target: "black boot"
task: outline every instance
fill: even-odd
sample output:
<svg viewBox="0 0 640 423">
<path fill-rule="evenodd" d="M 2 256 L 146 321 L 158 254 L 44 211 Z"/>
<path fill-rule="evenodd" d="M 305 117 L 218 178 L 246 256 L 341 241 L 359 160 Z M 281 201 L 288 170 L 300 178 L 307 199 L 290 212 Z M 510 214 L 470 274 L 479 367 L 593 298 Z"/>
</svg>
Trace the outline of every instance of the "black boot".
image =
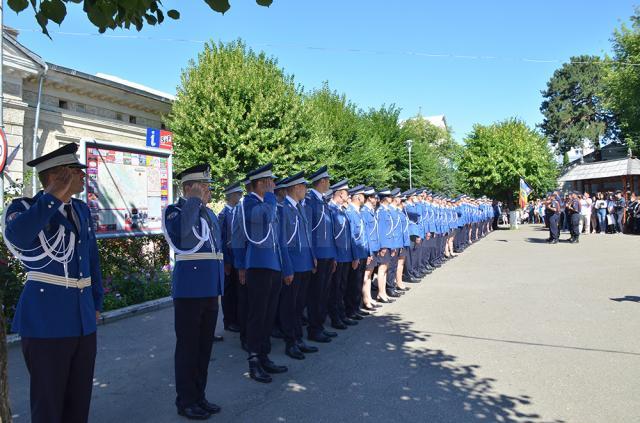
<svg viewBox="0 0 640 423">
<path fill-rule="evenodd" d="M 261 365 L 260 361 L 257 355 L 250 355 L 249 362 L 249 372 L 250 378 L 258 382 L 263 383 L 268 383 L 272 382 L 271 376 L 265 372 Z"/>
<path fill-rule="evenodd" d="M 288 368 L 285 366 L 276 365 L 275 363 L 268 358 L 268 356 L 264 355 L 259 358 L 260 365 L 262 369 L 268 373 L 275 374 L 284 373 L 288 371 Z"/>
</svg>

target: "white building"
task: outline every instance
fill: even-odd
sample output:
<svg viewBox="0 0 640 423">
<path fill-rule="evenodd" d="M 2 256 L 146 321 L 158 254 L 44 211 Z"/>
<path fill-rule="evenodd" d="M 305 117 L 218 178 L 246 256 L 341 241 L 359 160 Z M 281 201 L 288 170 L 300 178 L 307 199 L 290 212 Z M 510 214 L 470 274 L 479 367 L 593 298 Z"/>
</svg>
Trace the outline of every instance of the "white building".
<svg viewBox="0 0 640 423">
<path fill-rule="evenodd" d="M 5 170 L 5 187 L 18 183 L 25 183 L 25 194 L 30 194 L 31 172 L 24 164 L 34 157 L 33 144 L 33 134 L 37 132 L 36 155 L 38 156 L 71 142 L 77 143 L 84 138 L 139 147 L 145 147 L 148 128 L 164 129 L 163 118 L 170 112 L 173 96 L 144 86 L 104 74 L 92 75 L 48 62 L 18 42 L 18 31 L 5 27 L 3 35 L 4 44 L 3 61 L 4 127 L 9 147 L 9 155 L 12 159 Z"/>
</svg>

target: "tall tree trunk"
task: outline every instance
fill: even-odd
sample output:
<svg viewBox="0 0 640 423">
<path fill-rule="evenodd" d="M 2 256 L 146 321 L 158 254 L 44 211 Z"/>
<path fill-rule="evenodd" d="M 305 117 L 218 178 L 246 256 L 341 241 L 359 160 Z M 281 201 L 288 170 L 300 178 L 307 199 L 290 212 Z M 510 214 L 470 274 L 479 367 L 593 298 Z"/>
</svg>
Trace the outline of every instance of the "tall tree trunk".
<svg viewBox="0 0 640 423">
<path fill-rule="evenodd" d="M 6 334 L 6 330 L 4 310 L 4 306 L 0 303 L 0 423 L 12 423 L 12 413 L 10 408 L 9 399 L 8 372 L 8 354 Z"/>
</svg>

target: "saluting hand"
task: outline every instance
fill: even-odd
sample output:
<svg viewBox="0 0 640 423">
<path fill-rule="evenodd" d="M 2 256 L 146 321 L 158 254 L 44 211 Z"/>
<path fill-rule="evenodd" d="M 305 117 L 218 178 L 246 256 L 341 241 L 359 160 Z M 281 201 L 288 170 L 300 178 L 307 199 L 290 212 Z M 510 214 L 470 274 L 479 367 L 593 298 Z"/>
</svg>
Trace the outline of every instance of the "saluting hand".
<svg viewBox="0 0 640 423">
<path fill-rule="evenodd" d="M 195 183 L 191 187 L 185 194 L 187 197 L 191 197 L 198 198 L 204 201 L 203 199 L 204 197 L 204 192 L 203 185 L 199 183 Z"/>
<path fill-rule="evenodd" d="M 69 191 L 71 187 L 73 177 L 73 173 L 71 169 L 65 166 L 61 166 L 57 169 L 53 170 L 47 187 L 44 191 L 54 196 L 61 201 L 65 200 Z"/>
</svg>

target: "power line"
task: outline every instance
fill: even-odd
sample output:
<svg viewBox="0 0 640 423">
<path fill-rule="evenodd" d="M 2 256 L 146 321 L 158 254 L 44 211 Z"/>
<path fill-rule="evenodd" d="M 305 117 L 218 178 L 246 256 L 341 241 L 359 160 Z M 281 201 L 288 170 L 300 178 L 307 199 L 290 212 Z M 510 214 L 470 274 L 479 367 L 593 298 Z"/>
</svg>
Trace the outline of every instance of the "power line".
<svg viewBox="0 0 640 423">
<path fill-rule="evenodd" d="M 522 57 L 503 57 L 487 55 L 466 55 L 442 53 L 434 53 L 406 50 L 374 50 L 355 48 L 346 48 L 304 45 L 300 44 L 257 43 L 252 46 L 259 47 L 286 48 L 293 48 L 316 51 L 347 53 L 360 53 L 378 55 L 392 55 L 397 54 L 430 58 L 445 58 L 465 60 L 506 61 L 545 64 L 560 64 L 568 62 L 575 64 L 591 64 L 606 65 L 617 64 L 627 66 L 640 66 L 640 63 L 611 60 L 603 61 L 571 61 L 559 59 L 532 58 Z M 212 40 L 207 40 L 179 38 L 151 37 L 137 34 L 133 35 L 104 34 L 76 32 L 55 31 L 50 31 L 51 35 L 69 36 L 78 37 L 95 37 L 112 39 L 139 40 L 161 42 L 204 44 Z M 41 32 L 34 29 L 18 29 L 19 32 Z"/>
</svg>

